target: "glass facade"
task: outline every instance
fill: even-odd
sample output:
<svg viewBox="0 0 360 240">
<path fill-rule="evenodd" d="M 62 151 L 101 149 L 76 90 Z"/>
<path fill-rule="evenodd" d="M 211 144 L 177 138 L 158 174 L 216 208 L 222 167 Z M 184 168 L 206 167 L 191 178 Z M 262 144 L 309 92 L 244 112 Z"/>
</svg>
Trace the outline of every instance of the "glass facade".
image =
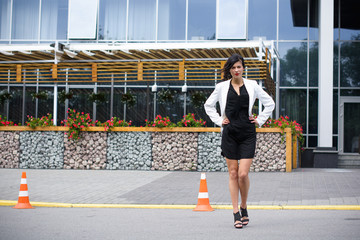
<svg viewBox="0 0 360 240">
<path fill-rule="evenodd" d="M 280 55 L 279 68 L 277 85 L 279 89 L 279 104 L 276 108 L 279 115 L 286 115 L 302 124 L 306 138 L 306 147 L 313 147 L 317 145 L 318 133 L 318 94 L 319 90 L 318 71 L 318 8 L 317 1 L 263 0 L 247 0 L 247 40 L 255 40 L 259 38 L 273 41 Z M 166 42 L 225 41 L 216 37 L 217 19 L 217 0 L 99 0 L 96 39 L 82 40 L 86 42 L 117 42 L 121 43 L 132 42 Z M 112 85 L 99 83 L 80 83 L 75 85 L 58 84 L 58 92 L 68 88 L 74 92 L 74 97 L 65 103 L 58 103 L 58 119 L 65 118 L 66 107 L 75 108 L 93 115 L 100 121 L 104 121 L 113 116 L 133 121 L 135 125 L 143 125 L 146 118 L 152 119 L 156 114 L 167 115 L 176 123 L 186 112 L 193 112 L 208 122 L 208 126 L 213 126 L 203 109 L 192 106 L 190 99 L 192 92 L 201 91 L 208 97 L 216 83 L 208 79 L 201 81 L 187 81 L 188 90 L 185 94 L 180 90 L 186 81 L 172 81 L 171 75 L 166 81 L 157 81 L 158 90 L 169 88 L 176 91 L 174 103 L 166 104 L 157 102 L 157 93 L 151 92 L 151 87 L 154 83 L 155 73 L 147 73 L 149 87 L 144 82 L 128 84 L 120 81 Z M 77 42 L 68 39 L 68 1 L 58 0 L 49 1 L 43 0 L 0 0 L 0 44 L 39 43 L 57 40 L 64 43 Z M 337 0 L 336 5 L 335 22 L 340 23 L 334 29 L 334 101 L 334 125 L 333 134 L 336 145 L 340 129 L 338 125 L 339 102 L 342 96 L 360 96 L 360 30 L 343 26 L 342 23 L 347 16 L 345 11 L 348 1 Z M 0 84 L 0 91 L 9 90 L 13 97 L 4 105 L 0 107 L 0 115 L 6 115 L 11 121 L 24 123 L 27 115 L 37 116 L 44 115 L 51 109 L 54 87 L 50 85 L 40 87 L 36 84 Z M 121 101 L 121 94 L 129 90 L 135 95 L 137 102 L 133 108 L 126 107 Z M 88 100 L 88 95 L 95 91 L 105 93 L 106 101 L 95 105 Z M 50 92 L 48 100 L 32 101 L 31 93 L 43 90 Z M 293 2 L 298 2 L 297 8 L 301 8 L 303 14 L 298 16 L 296 25 L 293 14 Z M 202 74 L 206 78 L 214 78 L 214 73 Z M 188 72 L 189 79 L 195 73 Z M 133 77 L 129 71 L 127 78 Z M 161 77 L 161 71 L 156 75 Z M 81 81 L 81 74 L 77 75 Z M 175 79 L 178 73 L 174 73 Z"/>
<path fill-rule="evenodd" d="M 91 38 L 83 40 L 87 42 L 134 42 L 181 41 L 185 42 L 190 41 L 198 41 L 215 40 L 216 34 L 216 4 L 217 0 L 100 0 L 98 9 L 97 30 L 96 39 Z M 69 2 L 65 0 L 0 0 L 0 41 L 7 43 L 45 42 L 58 40 L 65 42 L 72 42 L 68 36 L 68 22 Z"/>
</svg>

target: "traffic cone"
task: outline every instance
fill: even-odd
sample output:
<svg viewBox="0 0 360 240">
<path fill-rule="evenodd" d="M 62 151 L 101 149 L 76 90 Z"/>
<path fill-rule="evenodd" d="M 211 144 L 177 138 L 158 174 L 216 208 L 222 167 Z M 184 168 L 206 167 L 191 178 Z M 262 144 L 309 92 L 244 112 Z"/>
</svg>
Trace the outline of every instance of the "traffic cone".
<svg viewBox="0 0 360 240">
<path fill-rule="evenodd" d="M 210 204 L 209 199 L 208 191 L 207 188 L 206 177 L 205 173 L 201 173 L 200 187 L 198 197 L 198 203 L 196 207 L 193 211 L 213 211 L 213 209 Z"/>
<path fill-rule="evenodd" d="M 35 207 L 32 207 L 29 201 L 28 189 L 27 184 L 26 176 L 26 172 L 22 172 L 22 175 L 20 189 L 19 195 L 18 202 L 13 208 L 18 209 L 30 209 Z"/>
</svg>

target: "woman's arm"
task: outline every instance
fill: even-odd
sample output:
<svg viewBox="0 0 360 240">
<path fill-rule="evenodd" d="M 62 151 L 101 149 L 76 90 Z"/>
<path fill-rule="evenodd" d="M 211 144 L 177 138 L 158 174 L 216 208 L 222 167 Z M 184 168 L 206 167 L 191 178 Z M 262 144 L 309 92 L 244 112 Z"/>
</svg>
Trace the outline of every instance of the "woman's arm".
<svg viewBox="0 0 360 240">
<path fill-rule="evenodd" d="M 214 90 L 207 100 L 204 105 L 205 111 L 210 118 L 216 125 L 221 126 L 222 126 L 223 120 L 221 116 L 218 113 L 216 109 L 216 104 L 219 100 L 220 96 L 220 87 L 217 87 L 220 85 L 216 85 Z"/>
<path fill-rule="evenodd" d="M 262 111 L 256 119 L 260 127 L 265 123 L 270 116 L 275 107 L 275 104 L 272 98 L 256 83 L 255 85 L 255 89 L 256 97 L 260 100 L 264 107 L 263 111 Z"/>
</svg>

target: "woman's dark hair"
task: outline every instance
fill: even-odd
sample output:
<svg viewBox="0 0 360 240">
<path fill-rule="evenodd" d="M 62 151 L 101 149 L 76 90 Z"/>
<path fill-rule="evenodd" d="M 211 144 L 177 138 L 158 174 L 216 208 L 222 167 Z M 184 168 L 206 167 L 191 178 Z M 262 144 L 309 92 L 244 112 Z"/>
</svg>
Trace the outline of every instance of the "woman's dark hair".
<svg viewBox="0 0 360 240">
<path fill-rule="evenodd" d="M 222 70 L 223 73 L 224 71 L 224 80 L 227 80 L 233 77 L 231 75 L 230 73 L 230 70 L 235 63 L 239 61 L 242 63 L 243 68 L 245 68 L 245 63 L 244 59 L 241 55 L 237 54 L 233 54 L 233 55 L 229 57 Z"/>
</svg>

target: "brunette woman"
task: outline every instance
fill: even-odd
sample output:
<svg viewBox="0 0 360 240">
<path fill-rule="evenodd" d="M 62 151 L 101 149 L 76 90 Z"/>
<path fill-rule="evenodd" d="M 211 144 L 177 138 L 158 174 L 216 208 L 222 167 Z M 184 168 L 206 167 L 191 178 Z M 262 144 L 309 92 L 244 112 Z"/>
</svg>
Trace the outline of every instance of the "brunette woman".
<svg viewBox="0 0 360 240">
<path fill-rule="evenodd" d="M 241 228 L 249 223 L 249 217 L 247 211 L 247 201 L 250 183 L 248 175 L 251 164 L 255 154 L 256 136 L 255 125 L 261 126 L 268 118 L 271 114 L 275 106 L 273 99 L 253 80 L 249 80 L 242 77 L 245 67 L 245 63 L 243 57 L 238 54 L 233 54 L 227 61 L 223 69 L 225 80 L 216 85 L 215 89 L 207 100 L 204 105 L 207 114 L 213 122 L 222 128 L 222 140 L 221 144 L 222 154 L 226 160 L 229 173 L 229 189 L 232 202 L 235 228 Z M 263 110 L 256 119 L 252 115 L 252 108 L 256 99 L 259 99 L 264 106 Z M 219 102 L 220 108 L 220 115 L 216 109 L 216 103 Z M 239 211 L 239 192 L 241 197 L 240 212 Z"/>
</svg>

